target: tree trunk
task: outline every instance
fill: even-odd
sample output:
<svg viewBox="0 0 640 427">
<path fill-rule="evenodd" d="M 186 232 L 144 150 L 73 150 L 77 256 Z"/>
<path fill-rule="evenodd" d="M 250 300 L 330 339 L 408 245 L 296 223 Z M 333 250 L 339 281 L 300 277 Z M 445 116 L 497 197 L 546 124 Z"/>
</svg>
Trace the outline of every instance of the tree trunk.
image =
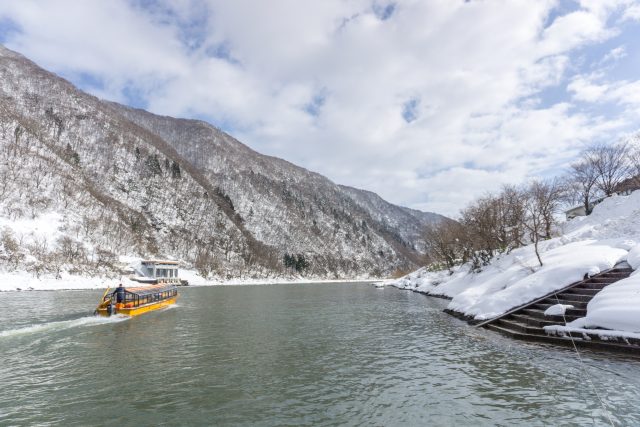
<svg viewBox="0 0 640 427">
<path fill-rule="evenodd" d="M 585 195 L 584 200 L 585 214 L 588 216 L 591 212 L 591 207 L 589 201 L 589 197 Z"/>
<path fill-rule="evenodd" d="M 539 240 L 538 236 L 535 236 L 534 241 L 534 247 L 535 253 L 541 267 L 543 266 L 543 263 L 539 252 L 538 245 Z"/>
</svg>

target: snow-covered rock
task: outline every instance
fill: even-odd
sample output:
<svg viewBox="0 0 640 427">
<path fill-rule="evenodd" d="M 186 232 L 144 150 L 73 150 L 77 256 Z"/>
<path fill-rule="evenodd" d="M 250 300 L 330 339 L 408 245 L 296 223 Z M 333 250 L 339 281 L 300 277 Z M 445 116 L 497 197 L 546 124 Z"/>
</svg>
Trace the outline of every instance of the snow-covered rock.
<svg viewBox="0 0 640 427">
<path fill-rule="evenodd" d="M 574 306 L 573 305 L 561 304 L 555 304 L 546 309 L 544 313 L 545 316 L 561 316 L 565 314 L 567 309 L 574 308 Z"/>
</svg>

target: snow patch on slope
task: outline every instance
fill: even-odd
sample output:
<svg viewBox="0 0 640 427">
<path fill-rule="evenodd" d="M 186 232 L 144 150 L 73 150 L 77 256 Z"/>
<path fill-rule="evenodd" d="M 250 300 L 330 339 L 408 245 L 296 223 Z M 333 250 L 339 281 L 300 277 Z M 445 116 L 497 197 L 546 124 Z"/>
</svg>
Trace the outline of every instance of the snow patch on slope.
<svg viewBox="0 0 640 427">
<path fill-rule="evenodd" d="M 453 310 L 462 312 L 479 320 L 485 320 L 502 314 L 512 308 L 526 303 L 551 292 L 565 287 L 583 278 L 585 274 L 592 275 L 611 268 L 628 253 L 625 249 L 599 244 L 594 239 L 570 243 L 547 251 L 543 254 L 544 266 L 536 265 L 535 254 L 527 254 L 524 248 L 519 260 L 510 256 L 475 276 L 470 287 L 468 282 L 462 291 L 462 283 L 456 284 L 458 291 L 448 307 Z"/>
<path fill-rule="evenodd" d="M 53 242 L 63 234 L 60 230 L 63 224 L 63 216 L 57 212 L 47 212 L 32 218 L 21 218 L 12 220 L 0 215 L 0 230 L 7 228 L 11 230 L 16 236 L 24 242 L 25 237 L 29 241 L 33 241 L 39 239 L 44 239 L 48 242 Z"/>
</svg>

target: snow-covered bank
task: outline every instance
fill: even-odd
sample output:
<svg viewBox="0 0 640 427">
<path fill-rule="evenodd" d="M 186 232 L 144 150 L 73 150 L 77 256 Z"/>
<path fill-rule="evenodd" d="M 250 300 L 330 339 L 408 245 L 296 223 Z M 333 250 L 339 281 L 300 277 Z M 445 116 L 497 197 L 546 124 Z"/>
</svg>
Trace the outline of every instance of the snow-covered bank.
<svg viewBox="0 0 640 427">
<path fill-rule="evenodd" d="M 73 275 L 62 273 L 61 278 L 57 279 L 53 277 L 42 277 L 38 278 L 27 272 L 0 272 L 0 292 L 8 291 L 45 290 L 93 289 L 105 289 L 110 283 L 112 287 L 115 279 L 100 277 L 88 277 Z"/>
<path fill-rule="evenodd" d="M 180 273 L 181 278 L 187 280 L 190 286 L 232 286 L 255 285 L 290 284 L 313 283 L 348 283 L 371 282 L 378 282 L 382 279 L 376 278 L 370 278 L 362 277 L 339 279 L 328 279 L 319 277 L 305 278 L 278 277 L 262 278 L 236 278 L 224 279 L 220 278 L 206 279 L 201 276 L 194 270 L 186 270 L 182 269 Z"/>
<path fill-rule="evenodd" d="M 81 276 L 62 273 L 60 278 L 48 277 L 42 277 L 38 278 L 27 272 L 0 272 L 0 292 L 13 291 L 36 291 L 104 289 L 108 286 L 114 287 L 120 282 L 128 282 L 127 278 L 116 278 Z M 292 284 L 311 283 L 351 283 L 380 281 L 380 279 L 357 278 L 353 279 L 325 279 L 319 278 L 307 279 L 301 278 L 297 279 L 283 278 L 253 279 L 227 279 L 209 280 L 205 279 L 192 270 L 181 270 L 181 278 L 188 280 L 190 286 L 229 286 L 252 285 Z"/>
<path fill-rule="evenodd" d="M 628 264 L 635 270 L 630 277 L 619 281 L 606 287 L 591 300 L 587 307 L 587 316 L 583 319 L 578 319 L 566 326 L 564 330 L 583 329 L 592 329 L 600 328 L 623 331 L 628 331 L 637 335 L 623 335 L 627 337 L 640 338 L 640 245 L 636 245 L 629 253 L 627 257 Z"/>
<path fill-rule="evenodd" d="M 507 256 L 491 265 L 481 273 L 441 285 L 447 293 L 455 293 L 449 308 L 461 312 L 478 320 L 485 320 L 502 314 L 512 308 L 526 303 L 553 291 L 561 289 L 583 278 L 585 274 L 594 275 L 611 268 L 627 254 L 626 249 L 600 244 L 592 240 L 585 240 L 551 248 L 545 248 L 544 257 L 545 266 L 536 265 L 536 256 L 529 247 L 514 251 L 513 256 Z M 548 241 L 550 247 L 559 242 Z"/>
<path fill-rule="evenodd" d="M 586 275 L 590 276 L 613 267 L 616 263 L 626 260 L 635 270 L 640 266 L 640 190 L 628 196 L 615 196 L 607 199 L 597 206 L 590 216 L 577 218 L 560 226 L 560 236 L 541 243 L 540 248 L 544 266 L 539 266 L 532 245 L 498 256 L 479 273 L 471 273 L 468 265 L 459 266 L 451 275 L 447 271 L 433 272 L 421 269 L 391 283 L 394 286 L 434 295 L 452 298 L 448 308 L 478 320 L 493 318 L 514 308 L 578 281 Z M 640 274 L 636 273 L 630 277 L 606 288 L 589 303 L 585 320 L 580 324 L 581 328 L 607 328 L 629 333 L 640 332 Z"/>
</svg>

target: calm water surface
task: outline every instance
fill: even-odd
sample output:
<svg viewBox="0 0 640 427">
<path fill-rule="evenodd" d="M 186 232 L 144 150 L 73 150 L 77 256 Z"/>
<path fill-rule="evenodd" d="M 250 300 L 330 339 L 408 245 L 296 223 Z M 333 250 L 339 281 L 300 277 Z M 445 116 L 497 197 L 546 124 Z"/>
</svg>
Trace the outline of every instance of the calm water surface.
<svg viewBox="0 0 640 427">
<path fill-rule="evenodd" d="M 473 329 L 441 312 L 446 302 L 391 288 L 380 290 L 364 284 L 316 284 L 197 288 L 184 288 L 177 307 L 131 319 L 98 319 L 89 316 L 102 292 L 86 291 L 0 293 L 0 425 L 383 425 L 471 425 L 604 425 L 609 423 L 573 352 L 510 341 L 491 332 Z M 584 353 L 585 366 L 617 425 L 640 425 L 640 361 Z"/>
</svg>

